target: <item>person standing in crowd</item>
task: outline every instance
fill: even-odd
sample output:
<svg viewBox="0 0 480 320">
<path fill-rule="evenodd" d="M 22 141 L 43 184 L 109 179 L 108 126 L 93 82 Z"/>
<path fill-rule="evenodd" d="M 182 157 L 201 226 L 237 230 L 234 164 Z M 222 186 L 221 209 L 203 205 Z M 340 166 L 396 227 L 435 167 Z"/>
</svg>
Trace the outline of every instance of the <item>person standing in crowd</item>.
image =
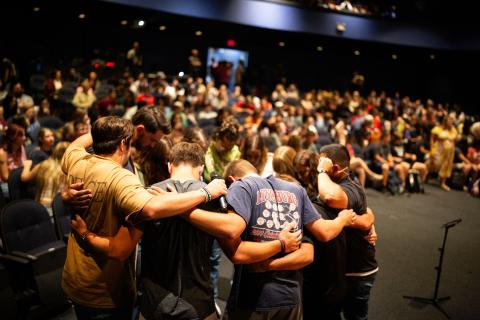
<svg viewBox="0 0 480 320">
<path fill-rule="evenodd" d="M 222 176 L 226 165 L 232 161 L 240 158 L 241 153 L 237 144 L 239 137 L 240 126 L 237 120 L 232 116 L 225 119 L 217 130 L 207 151 L 205 157 L 205 168 L 203 176 L 205 181 L 210 181 L 212 172 L 216 172 L 220 176 Z M 214 295 L 216 299 L 218 296 L 218 289 L 217 285 L 221 255 L 221 250 L 217 241 L 214 241 L 211 258 L 212 268 L 211 276 L 214 287 Z"/>
<path fill-rule="evenodd" d="M 103 117 L 94 123 L 91 134 L 83 135 L 72 143 L 67 150 L 62 160 L 62 170 L 67 174 L 69 183 L 81 182 L 91 190 L 92 198 L 85 211 L 80 212 L 90 230 L 98 234 L 111 237 L 116 234 L 122 224 L 127 220 L 134 225 L 141 221 L 162 218 L 182 213 L 207 199 L 214 198 L 226 193 L 225 183 L 220 180 L 215 180 L 202 190 L 179 194 L 153 196 L 141 185 L 137 177 L 131 172 L 123 168 L 130 158 L 131 144 L 135 128 L 130 121 L 115 117 Z M 87 233 L 79 235 L 71 234 L 68 241 L 67 256 L 62 279 L 62 286 L 69 298 L 73 301 L 78 319 L 91 319 L 95 317 L 101 317 L 105 319 L 131 319 L 135 292 L 133 255 L 128 255 L 124 262 L 114 261 L 89 250 L 85 241 L 92 234 Z M 95 154 L 91 155 L 84 150 L 92 144 Z M 138 237 L 138 233 L 132 229 L 132 237 Z"/>
<path fill-rule="evenodd" d="M 180 217 L 171 217 L 160 220 L 144 223 L 142 230 L 142 268 L 141 275 L 144 291 L 141 306 L 142 315 L 147 319 L 155 319 L 159 316 L 180 319 L 216 319 L 213 291 L 210 275 L 210 264 L 209 257 L 214 237 L 189 223 Z M 169 169 L 171 173 L 170 178 L 150 187 L 158 192 L 158 188 L 165 190 L 170 186 L 179 193 L 203 188 L 207 185 L 200 181 L 203 168 L 203 151 L 199 145 L 195 143 L 181 142 L 173 147 L 170 154 Z M 124 242 L 120 241 L 120 231 L 112 238 L 103 237 L 96 235 L 87 239 L 88 243 L 96 250 L 111 258 L 121 259 L 127 256 L 135 244 L 125 246 Z M 276 240 L 269 243 L 246 243 L 245 254 L 256 254 L 257 259 L 267 258 L 279 252 L 281 247 Z M 286 252 L 290 252 L 298 248 L 300 237 L 300 232 L 292 233 L 288 227 L 282 230 L 279 235 L 279 239 L 284 242 Z M 78 216 L 72 223 L 73 230 L 79 234 L 89 233 L 86 223 Z M 217 223 L 211 233 L 221 238 L 229 235 L 228 228 L 223 224 Z M 235 215 L 220 215 L 232 223 L 239 224 L 241 218 Z M 210 202 L 199 207 L 204 210 L 218 210 L 218 204 Z M 168 257 L 168 262 L 157 257 L 164 256 Z M 207 212 L 212 217 L 215 213 Z M 127 237 L 126 242 L 132 241 Z"/>
<path fill-rule="evenodd" d="M 367 203 L 364 189 L 349 177 L 349 169 L 350 159 L 348 151 L 343 145 L 333 144 L 322 147 L 320 151 L 320 158 L 318 166 L 318 189 L 319 197 L 326 206 L 333 209 L 353 209 L 359 216 L 356 222 L 357 228 L 347 228 L 345 233 L 347 250 L 346 263 L 347 294 L 343 306 L 343 314 L 346 319 L 368 319 L 368 303 L 371 289 L 374 283 L 378 270 L 378 266 L 375 257 L 375 246 L 367 241 L 366 237 L 375 232 L 374 225 L 374 217 L 372 212 L 367 210 Z"/>
<path fill-rule="evenodd" d="M 202 63 L 199 56 L 199 52 L 198 49 L 192 49 L 189 57 L 188 58 L 188 66 L 190 75 L 194 78 L 199 77 L 201 76 L 202 68 Z"/>
<path fill-rule="evenodd" d="M 96 99 L 93 88 L 92 88 L 90 83 L 88 79 L 85 79 L 80 87 L 78 87 L 72 102 L 78 112 L 87 113 L 94 103 Z"/>
<path fill-rule="evenodd" d="M 455 142 L 458 134 L 457 131 L 453 125 L 453 119 L 447 115 L 443 119 L 441 125 L 438 125 L 432 129 L 431 133 L 430 152 L 430 157 L 427 162 L 428 170 L 430 172 L 438 172 L 441 188 L 447 191 L 451 190 L 446 183 L 446 179 L 449 178 L 452 172 L 455 153 Z"/>
<path fill-rule="evenodd" d="M 301 319 L 301 285 L 299 269 L 310 263 L 313 256 L 312 246 L 306 238 L 298 250 L 288 255 L 275 256 L 271 259 L 255 260 L 255 256 L 242 252 L 244 241 L 262 242 L 277 239 L 279 231 L 288 224 L 293 224 L 293 231 L 303 230 L 304 226 L 318 238 L 324 241 L 331 240 L 339 234 L 345 225 L 352 225 L 355 216 L 352 210 L 345 210 L 333 221 L 322 220 L 310 202 L 304 189 L 297 185 L 271 176 L 265 179 L 259 176 L 255 167 L 245 160 L 235 160 L 225 170 L 225 176 L 232 184 L 227 195 L 227 201 L 230 207 L 229 215 L 239 215 L 242 219 L 242 223 L 236 226 L 238 235 L 246 233 L 243 237 L 230 240 L 221 240 L 222 247 L 231 260 L 237 264 L 260 263 L 252 267 L 253 271 L 236 264 L 234 279 L 224 319 Z M 188 220 L 202 228 L 212 228 L 218 221 L 201 213 L 193 211 L 189 216 Z"/>
<path fill-rule="evenodd" d="M 135 41 L 132 46 L 132 48 L 128 50 L 126 58 L 127 58 L 127 66 L 131 68 L 129 69 L 134 72 L 135 72 L 140 68 L 142 67 L 143 63 L 143 57 L 140 51 L 140 43 L 137 41 Z"/>
</svg>

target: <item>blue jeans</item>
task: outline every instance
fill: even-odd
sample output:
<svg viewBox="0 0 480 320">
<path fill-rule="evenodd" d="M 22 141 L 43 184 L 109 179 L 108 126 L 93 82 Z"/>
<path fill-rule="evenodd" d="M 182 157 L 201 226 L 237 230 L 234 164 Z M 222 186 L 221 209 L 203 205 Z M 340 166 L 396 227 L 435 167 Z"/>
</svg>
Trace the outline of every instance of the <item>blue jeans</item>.
<svg viewBox="0 0 480 320">
<path fill-rule="evenodd" d="M 218 297 L 218 288 L 217 284 L 218 282 L 219 272 L 221 253 L 222 251 L 217 241 L 218 240 L 214 240 L 212 247 L 212 252 L 210 258 L 211 266 L 211 270 L 210 277 L 212 282 L 214 294 L 214 298 L 217 299 Z"/>
<path fill-rule="evenodd" d="M 371 289 L 375 280 L 377 272 L 367 276 L 361 277 L 351 276 L 347 276 L 347 296 L 344 304 L 343 311 L 344 316 L 346 320 L 368 320 L 368 303 Z"/>
</svg>

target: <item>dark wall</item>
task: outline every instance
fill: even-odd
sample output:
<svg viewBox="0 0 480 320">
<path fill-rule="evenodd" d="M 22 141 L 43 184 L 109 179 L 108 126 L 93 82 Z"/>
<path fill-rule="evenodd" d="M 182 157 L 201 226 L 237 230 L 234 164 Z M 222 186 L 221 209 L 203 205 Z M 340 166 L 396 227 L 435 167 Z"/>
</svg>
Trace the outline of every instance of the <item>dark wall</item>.
<svg viewBox="0 0 480 320">
<path fill-rule="evenodd" d="M 134 40 L 140 41 L 145 58 L 145 64 L 148 69 L 161 70 L 168 74 L 176 74 L 185 69 L 189 51 L 198 47 L 205 61 L 208 47 L 225 47 L 227 39 L 236 39 L 238 49 L 249 51 L 249 82 L 269 91 L 281 75 L 305 89 L 316 88 L 343 89 L 347 87 L 353 72 L 358 71 L 366 76 L 366 89 L 386 90 L 391 94 L 398 91 L 403 95 L 409 95 L 413 98 L 431 98 L 452 103 L 458 102 L 471 113 L 479 114 L 475 80 L 480 73 L 479 53 L 471 51 L 435 50 L 404 46 L 397 46 L 372 42 L 348 40 L 303 33 L 283 32 L 228 23 L 194 18 L 92 1 L 69 3 L 63 7 L 48 8 L 44 6 L 38 14 L 33 14 L 31 7 L 8 8 L 6 19 L 0 20 L 1 30 L 8 30 L 0 42 L 0 56 L 9 56 L 17 65 L 25 82 L 32 73 L 45 72 L 53 67 L 67 68 L 75 57 L 79 64 L 88 65 L 92 59 L 99 58 L 116 61 L 118 66 L 122 65 L 126 53 Z M 15 28 L 19 15 L 28 19 L 30 28 Z M 140 29 L 134 27 L 136 19 L 145 19 L 146 26 Z M 78 19 L 79 12 L 85 12 L 87 16 L 83 21 Z M 199 38 L 193 33 L 197 30 L 203 30 L 203 35 Z M 157 28 L 161 25 L 166 25 L 168 29 L 162 32 Z M 130 21 L 126 27 L 119 23 L 124 19 Z M 360 50 L 360 56 L 353 55 L 354 50 Z M 392 54 L 397 54 L 398 60 L 392 60 Z M 280 41 L 285 43 L 284 47 L 277 46 Z M 322 46 L 323 51 L 317 51 L 317 46 Z M 435 60 L 430 59 L 431 54 L 435 54 Z"/>
<path fill-rule="evenodd" d="M 477 29 L 465 31 L 464 23 L 446 19 L 435 25 L 422 21 L 402 21 L 391 19 L 376 19 L 308 9 L 269 2 L 252 0 L 164 0 L 160 1 L 140 0 L 102 0 L 105 1 L 198 18 L 211 19 L 280 31 L 286 31 L 301 32 L 346 39 L 412 46 L 426 48 L 476 50 L 480 50 L 480 33 L 477 25 L 473 25 Z M 339 21 L 346 24 L 346 31 L 341 35 L 336 32 L 336 25 Z"/>
</svg>

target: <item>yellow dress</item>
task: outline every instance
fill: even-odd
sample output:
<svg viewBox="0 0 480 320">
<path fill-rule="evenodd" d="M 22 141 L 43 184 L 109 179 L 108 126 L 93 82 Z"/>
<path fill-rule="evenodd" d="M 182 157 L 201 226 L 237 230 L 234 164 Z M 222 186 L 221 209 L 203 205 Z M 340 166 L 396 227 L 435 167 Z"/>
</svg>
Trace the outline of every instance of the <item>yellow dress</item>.
<svg viewBox="0 0 480 320">
<path fill-rule="evenodd" d="M 446 178 L 450 177 L 452 171 L 455 152 L 455 140 L 457 136 L 457 130 L 453 127 L 449 130 L 445 129 L 441 126 L 437 126 L 432 129 L 431 134 L 436 136 L 436 140 L 431 147 L 431 151 L 430 153 L 433 169 L 434 171 L 438 171 L 439 177 Z"/>
</svg>

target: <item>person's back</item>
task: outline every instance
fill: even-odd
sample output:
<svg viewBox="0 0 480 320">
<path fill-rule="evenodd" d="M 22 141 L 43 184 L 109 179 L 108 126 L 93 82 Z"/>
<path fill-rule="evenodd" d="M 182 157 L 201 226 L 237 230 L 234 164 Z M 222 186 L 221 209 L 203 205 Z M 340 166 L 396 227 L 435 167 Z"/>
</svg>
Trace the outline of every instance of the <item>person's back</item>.
<svg viewBox="0 0 480 320">
<path fill-rule="evenodd" d="M 215 312 L 213 293 L 213 288 L 210 278 L 210 258 L 214 237 L 202 231 L 180 217 L 171 217 L 160 220 L 149 222 L 145 226 L 142 242 L 142 270 L 141 275 L 144 288 L 147 293 L 142 303 L 141 313 L 148 319 L 153 312 L 179 319 L 203 319 Z M 191 180 L 181 181 L 168 179 L 153 185 L 166 190 L 168 185 L 174 186 L 177 192 L 181 193 L 204 188 L 206 184 L 198 180 Z M 150 299 L 149 292 L 157 292 L 155 299 Z M 205 210 L 216 211 L 210 203 Z"/>
<path fill-rule="evenodd" d="M 68 175 L 68 183 L 83 182 L 86 189 L 90 189 L 92 193 L 92 198 L 87 208 L 82 215 L 90 230 L 99 235 L 106 236 L 112 236 L 116 234 L 124 220 L 130 214 L 141 212 L 144 206 L 153 196 L 146 192 L 136 176 L 131 172 L 125 169 L 110 156 L 92 155 L 86 152 L 84 147 L 74 143 L 69 146 L 62 160 L 62 171 Z M 92 308 L 128 308 L 132 306 L 135 295 L 135 289 L 133 273 L 134 267 L 132 256 L 125 261 L 118 261 L 110 259 L 87 248 L 82 238 L 71 234 L 68 241 L 67 254 L 62 280 L 62 286 L 66 293 L 76 304 Z M 96 122 L 92 128 L 93 146 L 96 153 L 108 155 L 113 152 L 121 152 L 121 162 L 127 162 L 130 152 L 130 140 L 133 134 L 133 127 L 129 121 L 107 116 Z"/>
<path fill-rule="evenodd" d="M 247 226 L 244 241 L 262 242 L 277 239 L 279 232 L 288 224 L 292 222 L 295 226 L 292 232 L 303 228 L 303 225 L 308 223 L 315 219 L 310 210 L 306 210 L 305 203 L 308 199 L 305 190 L 298 185 L 281 180 L 272 176 L 265 179 L 258 176 L 249 176 L 232 184 L 227 195 L 227 202 L 247 221 Z M 301 275 L 298 270 L 270 271 L 259 273 L 249 272 L 247 268 L 236 265 L 234 282 L 229 300 L 229 309 L 270 310 L 286 308 L 293 308 L 301 303 Z"/>
</svg>

